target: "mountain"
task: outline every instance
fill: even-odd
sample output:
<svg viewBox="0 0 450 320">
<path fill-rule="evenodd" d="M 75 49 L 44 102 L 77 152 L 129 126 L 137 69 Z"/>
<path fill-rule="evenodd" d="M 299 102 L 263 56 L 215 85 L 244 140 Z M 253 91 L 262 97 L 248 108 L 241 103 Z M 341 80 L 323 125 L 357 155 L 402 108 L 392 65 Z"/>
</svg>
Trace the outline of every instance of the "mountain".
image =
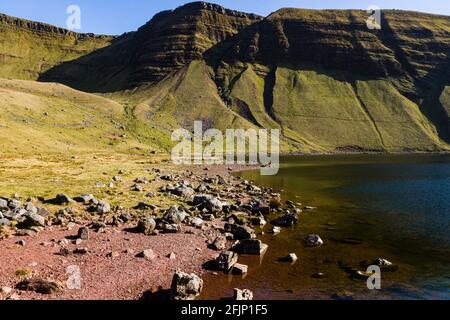
<svg viewBox="0 0 450 320">
<path fill-rule="evenodd" d="M 366 25 L 367 13 L 356 10 L 331 10 L 281 9 L 265 18 L 252 14 L 242 13 L 204 2 L 194 2 L 172 10 L 159 13 L 137 31 L 114 37 L 78 34 L 46 25 L 4 16 L 0 19 L 0 62 L 6 66 L 1 68 L 0 77 L 61 83 L 81 91 L 101 94 L 120 105 L 129 122 L 129 134 L 141 142 L 166 146 L 172 130 L 179 127 L 191 128 L 194 120 L 203 120 L 207 128 L 280 128 L 282 135 L 282 150 L 288 152 L 395 151 L 429 151 L 450 150 L 450 17 L 413 12 L 391 10 L 383 11 L 381 30 L 369 30 Z M 24 39 L 19 45 L 11 40 Z"/>
</svg>

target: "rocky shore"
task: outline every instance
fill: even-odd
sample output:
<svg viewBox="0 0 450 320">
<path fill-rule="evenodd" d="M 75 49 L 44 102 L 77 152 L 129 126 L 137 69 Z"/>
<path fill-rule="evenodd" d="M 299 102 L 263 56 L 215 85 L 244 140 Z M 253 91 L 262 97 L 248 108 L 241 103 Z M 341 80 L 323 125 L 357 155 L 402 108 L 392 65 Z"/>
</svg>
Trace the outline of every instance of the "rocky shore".
<svg viewBox="0 0 450 320">
<path fill-rule="evenodd" d="M 263 255 L 267 249 L 267 245 L 258 240 L 256 228 L 263 226 L 273 220 L 274 232 L 280 232 L 280 227 L 293 225 L 297 220 L 301 209 L 293 203 L 286 204 L 283 210 L 280 195 L 229 174 L 243 167 L 194 167 L 182 171 L 177 168 L 154 168 L 149 171 L 149 177 L 137 177 L 129 181 L 123 180 L 120 172 L 110 178 L 111 182 L 103 187 L 113 188 L 115 184 L 127 184 L 131 193 L 145 193 L 149 201 L 137 203 L 134 207 L 115 206 L 88 193 L 79 195 L 58 194 L 52 199 L 23 199 L 19 194 L 0 198 L 0 248 L 2 267 L 0 271 L 1 299 L 151 299 L 155 298 L 194 299 L 201 293 L 203 283 L 200 277 L 206 272 L 230 272 L 236 274 L 246 274 L 247 266 L 238 263 L 239 254 L 254 255 Z M 254 295 L 242 287 L 236 290 L 235 299 L 248 299 Z M 76 280 L 73 270 L 79 270 L 79 288 L 73 289 L 68 288 L 70 281 Z M 165 198 L 166 207 L 159 207 L 153 204 L 155 198 Z"/>
</svg>

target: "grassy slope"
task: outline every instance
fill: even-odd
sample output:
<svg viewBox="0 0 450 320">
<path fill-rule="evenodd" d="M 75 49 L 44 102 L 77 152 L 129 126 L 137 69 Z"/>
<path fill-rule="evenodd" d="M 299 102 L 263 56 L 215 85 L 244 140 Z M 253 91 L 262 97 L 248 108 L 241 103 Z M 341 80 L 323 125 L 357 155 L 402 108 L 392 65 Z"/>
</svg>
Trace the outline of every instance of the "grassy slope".
<svg viewBox="0 0 450 320">
<path fill-rule="evenodd" d="M 225 106 L 218 94 L 216 86 L 212 80 L 209 73 L 210 71 L 204 62 L 200 61 L 194 61 L 179 71 L 170 75 L 155 86 L 145 89 L 144 92 L 137 93 L 135 97 L 131 96 L 131 100 L 135 100 L 136 106 L 134 113 L 137 119 L 151 123 L 155 127 L 167 132 L 180 127 L 188 129 L 192 128 L 195 120 L 203 120 L 205 129 L 212 127 L 220 129 L 235 128 L 245 128 L 252 127 L 252 124 L 241 117 Z"/>
<path fill-rule="evenodd" d="M 76 153 L 86 151 L 100 152 L 104 150 L 116 152 L 138 152 L 139 148 L 143 151 L 149 148 L 133 138 L 124 138 L 120 135 L 128 134 L 127 125 L 128 120 L 125 116 L 122 105 L 116 102 L 94 95 L 83 93 L 58 84 L 44 84 L 31 81 L 15 80 L 0 80 L 0 137 L 3 153 Z"/>
<path fill-rule="evenodd" d="M 431 151 L 447 147 L 437 137 L 435 128 L 419 111 L 418 106 L 403 96 L 387 80 L 359 80 L 338 73 L 297 70 L 281 67 L 277 68 L 275 83 L 273 89 L 273 103 L 269 109 L 264 104 L 264 95 L 265 87 L 264 78 L 257 75 L 253 69 L 260 69 L 260 66 L 247 67 L 240 72 L 233 70 L 234 79 L 225 81 L 230 88 L 233 109 L 251 122 L 266 128 L 281 127 L 285 141 L 284 151 L 333 151 L 337 148 L 358 147 L 368 150 L 378 150 L 395 151 L 414 150 Z"/>
<path fill-rule="evenodd" d="M 0 15 L 0 78 L 11 78 L 27 80 L 36 80 L 40 75 L 54 66 L 80 57 L 88 54 L 95 50 L 106 46 L 111 43 L 113 38 L 108 36 L 86 36 L 77 34 L 51 26 L 20 19 L 9 17 L 4 15 Z"/>
</svg>

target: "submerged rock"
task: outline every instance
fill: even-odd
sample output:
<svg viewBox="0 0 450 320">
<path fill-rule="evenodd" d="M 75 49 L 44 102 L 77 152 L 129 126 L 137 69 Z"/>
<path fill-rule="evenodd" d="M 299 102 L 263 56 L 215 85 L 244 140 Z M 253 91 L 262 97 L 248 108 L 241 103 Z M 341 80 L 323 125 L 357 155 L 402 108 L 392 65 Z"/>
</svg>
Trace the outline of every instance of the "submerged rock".
<svg viewBox="0 0 450 320">
<path fill-rule="evenodd" d="M 245 239 L 247 240 L 243 240 L 239 241 L 234 245 L 233 250 L 239 253 L 253 255 L 262 255 L 267 251 L 268 247 L 269 246 L 256 239 Z"/>
<path fill-rule="evenodd" d="M 235 252 L 229 251 L 222 251 L 216 260 L 216 263 L 219 270 L 228 271 L 236 264 L 238 260 L 238 256 Z"/>
<path fill-rule="evenodd" d="M 317 235 L 309 235 L 305 240 L 308 245 L 311 246 L 322 246 L 324 243 L 322 239 Z"/>
</svg>

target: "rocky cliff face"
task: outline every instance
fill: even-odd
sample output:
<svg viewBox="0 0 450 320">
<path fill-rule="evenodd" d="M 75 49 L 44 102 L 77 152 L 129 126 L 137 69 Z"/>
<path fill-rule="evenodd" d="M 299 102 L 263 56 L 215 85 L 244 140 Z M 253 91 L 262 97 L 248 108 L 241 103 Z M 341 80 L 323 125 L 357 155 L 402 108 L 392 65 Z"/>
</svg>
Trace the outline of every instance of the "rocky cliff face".
<svg viewBox="0 0 450 320">
<path fill-rule="evenodd" d="M 253 23 L 262 19 L 258 16 L 226 9 L 220 6 L 201 2 L 194 2 L 170 11 L 161 12 L 155 16 L 145 25 L 135 32 L 124 36 L 120 41 L 105 49 L 76 61 L 54 68 L 40 78 L 44 81 L 59 81 L 84 90 L 97 91 L 108 91 L 129 88 L 133 88 L 146 83 L 154 83 L 160 80 L 170 73 L 180 69 L 193 60 L 201 60 L 204 52 L 219 43 L 236 34 Z"/>
</svg>

